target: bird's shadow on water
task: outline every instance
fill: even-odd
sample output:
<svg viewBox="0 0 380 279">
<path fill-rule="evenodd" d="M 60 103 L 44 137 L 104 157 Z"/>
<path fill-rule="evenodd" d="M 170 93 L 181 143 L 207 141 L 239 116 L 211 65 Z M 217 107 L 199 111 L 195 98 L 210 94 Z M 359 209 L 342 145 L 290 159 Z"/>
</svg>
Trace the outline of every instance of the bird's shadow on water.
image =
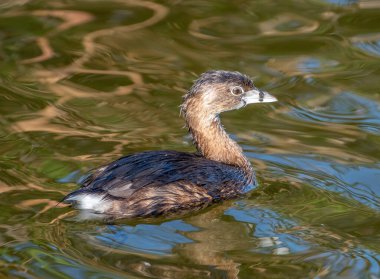
<svg viewBox="0 0 380 279">
<path fill-rule="evenodd" d="M 220 221 L 226 209 L 233 205 L 234 201 L 228 201 L 222 204 L 214 205 L 200 211 L 184 214 L 154 218 L 120 219 L 106 221 L 99 216 L 95 219 L 88 219 L 84 222 L 78 220 L 78 215 L 60 221 L 69 225 L 65 229 L 69 239 L 73 239 L 73 246 L 84 252 L 88 246 L 101 251 L 115 258 L 121 255 L 133 255 L 141 261 L 132 265 L 126 265 L 122 267 L 127 270 L 134 269 L 140 276 L 144 273 L 154 275 L 167 273 L 180 274 L 198 274 L 199 278 L 207 278 L 215 276 L 226 276 L 234 279 L 238 273 L 238 264 L 222 255 L 219 255 L 225 245 L 223 238 L 225 226 L 218 223 L 226 221 Z M 158 257 L 179 258 L 181 263 L 170 263 L 162 264 L 162 260 L 157 262 Z M 232 239 L 239 230 L 239 226 L 234 229 L 235 233 L 227 235 Z M 219 227 L 210 231 L 210 225 Z M 213 235 L 213 231 L 218 232 L 218 235 Z"/>
</svg>

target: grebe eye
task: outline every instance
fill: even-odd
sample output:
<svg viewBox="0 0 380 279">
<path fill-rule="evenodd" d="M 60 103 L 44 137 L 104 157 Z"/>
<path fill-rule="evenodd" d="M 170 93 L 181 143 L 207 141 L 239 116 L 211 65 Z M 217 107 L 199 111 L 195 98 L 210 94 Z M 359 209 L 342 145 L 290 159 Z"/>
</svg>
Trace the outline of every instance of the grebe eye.
<svg viewBox="0 0 380 279">
<path fill-rule="evenodd" d="M 239 95 L 243 93 L 244 93 L 244 92 L 243 88 L 239 86 L 234 86 L 236 87 L 232 87 L 231 90 L 230 90 L 233 95 Z"/>
</svg>

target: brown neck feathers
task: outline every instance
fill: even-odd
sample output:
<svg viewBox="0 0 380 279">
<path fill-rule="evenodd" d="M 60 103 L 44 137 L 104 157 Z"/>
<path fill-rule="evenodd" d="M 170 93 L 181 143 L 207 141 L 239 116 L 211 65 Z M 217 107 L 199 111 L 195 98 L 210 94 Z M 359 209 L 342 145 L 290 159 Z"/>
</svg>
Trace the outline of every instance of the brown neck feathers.
<svg viewBox="0 0 380 279">
<path fill-rule="evenodd" d="M 187 125 L 192 136 L 197 149 L 203 156 L 209 159 L 231 165 L 237 166 L 243 169 L 248 176 L 252 176 L 253 170 L 250 163 L 244 155 L 240 146 L 228 136 L 220 122 L 218 115 L 214 115 L 209 112 L 204 112 L 197 110 L 191 110 L 188 106 L 187 109 L 184 113 Z"/>
</svg>

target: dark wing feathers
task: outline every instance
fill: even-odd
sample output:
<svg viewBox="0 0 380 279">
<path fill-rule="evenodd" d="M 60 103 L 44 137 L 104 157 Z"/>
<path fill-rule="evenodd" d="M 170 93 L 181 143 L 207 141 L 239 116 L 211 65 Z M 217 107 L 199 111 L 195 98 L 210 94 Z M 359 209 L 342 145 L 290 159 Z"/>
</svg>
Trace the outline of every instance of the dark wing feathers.
<svg viewBox="0 0 380 279">
<path fill-rule="evenodd" d="M 144 187 L 160 187 L 180 181 L 181 183 L 188 182 L 205 188 L 211 195 L 216 194 L 222 189 L 230 187 L 239 188 L 238 184 L 244 184 L 247 180 L 243 173 L 239 168 L 210 160 L 195 154 L 173 151 L 149 151 L 123 157 L 107 165 L 94 170 L 82 183 L 82 188 L 77 191 L 84 192 L 105 192 L 115 197 L 126 198 L 130 196 L 138 190 Z"/>
</svg>

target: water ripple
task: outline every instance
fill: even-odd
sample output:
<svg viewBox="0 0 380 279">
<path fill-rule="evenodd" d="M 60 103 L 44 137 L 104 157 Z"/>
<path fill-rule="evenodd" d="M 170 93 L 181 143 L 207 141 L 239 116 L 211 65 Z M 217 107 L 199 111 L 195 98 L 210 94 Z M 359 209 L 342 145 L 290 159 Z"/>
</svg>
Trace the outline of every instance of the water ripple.
<svg viewBox="0 0 380 279">
<path fill-rule="evenodd" d="M 311 274 L 315 276 L 325 276 L 333 278 L 337 276 L 351 276 L 355 277 L 359 274 L 367 272 L 375 276 L 378 272 L 380 267 L 380 260 L 377 254 L 369 248 L 361 246 L 355 246 L 355 241 L 348 235 L 338 235 L 328 228 L 322 226 L 316 227 L 306 226 L 299 222 L 281 215 L 269 209 L 249 204 L 242 201 L 239 205 L 226 211 L 225 214 L 232 216 L 239 222 L 249 223 L 254 228 L 252 237 L 259 238 L 258 247 L 250 250 L 253 256 L 257 253 L 272 254 L 284 257 L 289 257 L 293 254 L 298 255 L 296 262 L 301 263 L 310 263 L 321 267 L 316 271 L 309 267 Z M 337 249 L 332 250 L 333 246 Z"/>
<path fill-rule="evenodd" d="M 380 190 L 377 186 L 377 182 L 380 178 L 380 165 L 361 165 L 355 164 L 351 165 L 334 162 L 311 156 L 277 155 L 269 155 L 257 154 L 252 156 L 261 159 L 282 170 L 287 170 L 285 175 L 294 177 L 304 182 L 319 188 L 339 193 L 343 196 L 349 197 L 349 198 L 360 202 L 367 206 L 371 207 L 375 209 L 380 209 Z"/>
<path fill-rule="evenodd" d="M 380 33 L 375 33 L 377 34 L 372 34 L 355 36 L 351 38 L 350 39 L 354 46 L 362 51 L 367 54 L 373 56 L 380 57 Z"/>
<path fill-rule="evenodd" d="M 345 92 L 335 96 L 317 108 L 313 110 L 308 109 L 304 107 L 294 107 L 290 115 L 297 117 L 305 121 L 311 121 L 317 123 L 335 123 L 351 125 L 355 125 L 359 128 L 369 133 L 373 133 L 380 134 L 380 105 L 373 100 L 368 99 L 349 92 Z"/>
<path fill-rule="evenodd" d="M 259 27 L 261 31 L 261 34 L 266 35 L 292 35 L 297 34 L 310 33 L 316 30 L 319 26 L 319 22 L 306 18 L 300 16 L 295 14 L 282 14 L 277 16 L 272 19 L 259 23 Z"/>
<path fill-rule="evenodd" d="M 157 255 L 171 255 L 174 247 L 178 244 L 192 243 L 192 240 L 179 233 L 180 232 L 186 232 L 197 231 L 198 229 L 181 221 L 170 221 L 172 222 L 167 222 L 160 225 L 145 225 L 143 224 L 135 226 L 116 226 L 99 227 L 95 236 L 96 241 L 107 248 L 112 248 L 116 250 L 141 253 L 145 253 Z"/>
</svg>

